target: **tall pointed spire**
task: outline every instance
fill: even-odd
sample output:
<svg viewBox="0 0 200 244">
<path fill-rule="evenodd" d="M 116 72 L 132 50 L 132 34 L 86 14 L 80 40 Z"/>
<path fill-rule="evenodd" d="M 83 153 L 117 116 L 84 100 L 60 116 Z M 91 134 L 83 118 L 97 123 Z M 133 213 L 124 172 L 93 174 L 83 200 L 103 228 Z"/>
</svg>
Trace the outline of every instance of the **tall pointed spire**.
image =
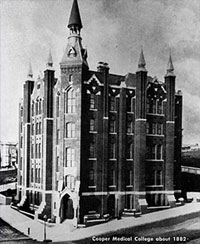
<svg viewBox="0 0 200 244">
<path fill-rule="evenodd" d="M 170 54 L 169 59 L 167 67 L 167 72 L 165 76 L 175 76 L 174 72 L 174 68 L 172 60 L 171 53 Z"/>
<path fill-rule="evenodd" d="M 78 5 L 77 0 L 74 0 L 73 3 L 70 16 L 68 24 L 68 28 L 71 28 L 72 26 L 76 27 L 75 26 L 79 28 L 79 31 L 82 27 L 82 24 L 80 14 Z"/>
<path fill-rule="evenodd" d="M 145 69 L 146 64 L 144 56 L 143 49 L 141 49 L 140 58 L 139 59 L 138 66 L 138 70 L 136 71 L 146 71 L 146 67 Z"/>
<path fill-rule="evenodd" d="M 33 74 L 31 62 L 29 64 L 29 70 L 27 76 L 27 78 L 33 78 Z"/>
<path fill-rule="evenodd" d="M 47 67 L 53 67 L 53 61 L 52 57 L 51 50 L 49 50 L 49 54 L 47 62 Z"/>
</svg>

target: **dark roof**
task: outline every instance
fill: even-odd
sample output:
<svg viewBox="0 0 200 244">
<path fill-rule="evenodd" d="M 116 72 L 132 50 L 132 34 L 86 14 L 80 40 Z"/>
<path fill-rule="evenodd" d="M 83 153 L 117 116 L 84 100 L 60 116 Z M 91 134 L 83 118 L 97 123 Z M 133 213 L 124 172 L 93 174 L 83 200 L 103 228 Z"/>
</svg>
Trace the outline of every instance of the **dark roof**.
<svg viewBox="0 0 200 244">
<path fill-rule="evenodd" d="M 77 0 L 74 0 L 72 7 L 70 16 L 68 24 L 69 29 L 72 25 L 80 26 L 78 27 L 82 28 L 82 24 L 80 14 L 78 5 Z"/>
<path fill-rule="evenodd" d="M 110 85 L 114 85 L 118 86 L 122 83 L 120 82 L 125 80 L 125 76 L 112 74 L 108 74 L 108 84 Z M 95 74 L 99 81 L 103 84 L 104 82 L 103 78 L 104 79 L 103 75 L 104 76 L 102 72 L 94 71 L 90 71 L 90 75 L 89 75 L 88 79 L 94 74 Z"/>
<path fill-rule="evenodd" d="M 123 76 L 124 75 L 108 74 L 108 83 L 109 85 L 113 85 L 120 86 L 121 82 L 125 80 L 126 86 L 131 87 L 136 87 L 136 74 L 132 73 L 128 73 L 127 75 Z M 95 75 L 100 82 L 101 83 L 103 84 L 104 82 L 103 74 L 102 72 L 94 71 L 89 71 L 88 76 L 86 79 L 88 80 L 93 76 L 91 75 Z M 147 77 L 147 82 L 152 81 L 152 77 L 148 76 Z"/>
</svg>

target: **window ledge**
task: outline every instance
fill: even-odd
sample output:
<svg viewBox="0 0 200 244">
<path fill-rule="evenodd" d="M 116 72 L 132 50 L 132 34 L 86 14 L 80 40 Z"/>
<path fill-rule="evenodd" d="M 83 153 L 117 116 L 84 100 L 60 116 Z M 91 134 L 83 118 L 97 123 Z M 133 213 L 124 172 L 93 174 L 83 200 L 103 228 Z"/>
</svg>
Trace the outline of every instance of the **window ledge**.
<svg viewBox="0 0 200 244">
<path fill-rule="evenodd" d="M 98 131 L 89 131 L 89 133 L 94 134 L 98 133 L 96 132 Z"/>
<path fill-rule="evenodd" d="M 91 189 L 92 188 L 96 188 L 96 186 L 95 186 L 91 185 L 93 186 L 89 186 L 87 187 Z"/>
</svg>

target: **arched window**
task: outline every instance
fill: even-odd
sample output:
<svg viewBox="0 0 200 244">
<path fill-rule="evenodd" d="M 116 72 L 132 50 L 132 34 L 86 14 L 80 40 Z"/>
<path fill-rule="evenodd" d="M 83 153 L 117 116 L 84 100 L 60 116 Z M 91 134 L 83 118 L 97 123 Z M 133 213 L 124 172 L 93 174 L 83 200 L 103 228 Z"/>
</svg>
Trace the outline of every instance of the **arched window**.
<svg viewBox="0 0 200 244">
<path fill-rule="evenodd" d="M 73 123 L 67 123 L 66 126 L 66 138 L 74 138 L 75 136 L 75 124 Z"/>
<path fill-rule="evenodd" d="M 75 91 L 72 89 L 70 89 L 67 93 L 67 113 L 75 113 L 76 108 L 75 95 Z"/>
<path fill-rule="evenodd" d="M 75 149 L 68 147 L 70 148 L 66 148 L 66 167 L 74 167 L 75 163 Z"/>
</svg>

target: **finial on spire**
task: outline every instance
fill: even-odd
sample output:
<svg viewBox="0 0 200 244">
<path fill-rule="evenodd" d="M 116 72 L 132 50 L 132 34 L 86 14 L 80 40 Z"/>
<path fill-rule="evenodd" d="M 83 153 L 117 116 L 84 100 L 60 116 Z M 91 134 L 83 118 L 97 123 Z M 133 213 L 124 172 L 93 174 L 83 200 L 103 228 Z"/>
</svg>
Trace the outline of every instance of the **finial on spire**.
<svg viewBox="0 0 200 244">
<path fill-rule="evenodd" d="M 27 78 L 33 78 L 33 74 L 31 62 L 29 64 L 29 69 L 28 73 Z"/>
<path fill-rule="evenodd" d="M 82 24 L 80 14 L 78 5 L 77 0 L 74 0 L 73 3 L 70 16 L 68 24 L 68 28 L 71 28 L 72 26 L 76 27 L 75 26 L 79 28 L 79 31 L 82 27 Z"/>
<path fill-rule="evenodd" d="M 49 50 L 49 54 L 47 62 L 47 67 L 53 67 L 53 61 L 52 57 L 51 50 Z"/>
<path fill-rule="evenodd" d="M 175 76 L 174 72 L 174 68 L 171 55 L 171 51 L 170 50 L 169 60 L 167 66 L 167 72 L 165 76 Z"/>
<path fill-rule="evenodd" d="M 143 49 L 141 49 L 140 58 L 139 59 L 138 66 L 138 70 L 136 71 L 146 71 L 145 65 L 146 65 L 145 59 L 144 56 Z"/>
</svg>

